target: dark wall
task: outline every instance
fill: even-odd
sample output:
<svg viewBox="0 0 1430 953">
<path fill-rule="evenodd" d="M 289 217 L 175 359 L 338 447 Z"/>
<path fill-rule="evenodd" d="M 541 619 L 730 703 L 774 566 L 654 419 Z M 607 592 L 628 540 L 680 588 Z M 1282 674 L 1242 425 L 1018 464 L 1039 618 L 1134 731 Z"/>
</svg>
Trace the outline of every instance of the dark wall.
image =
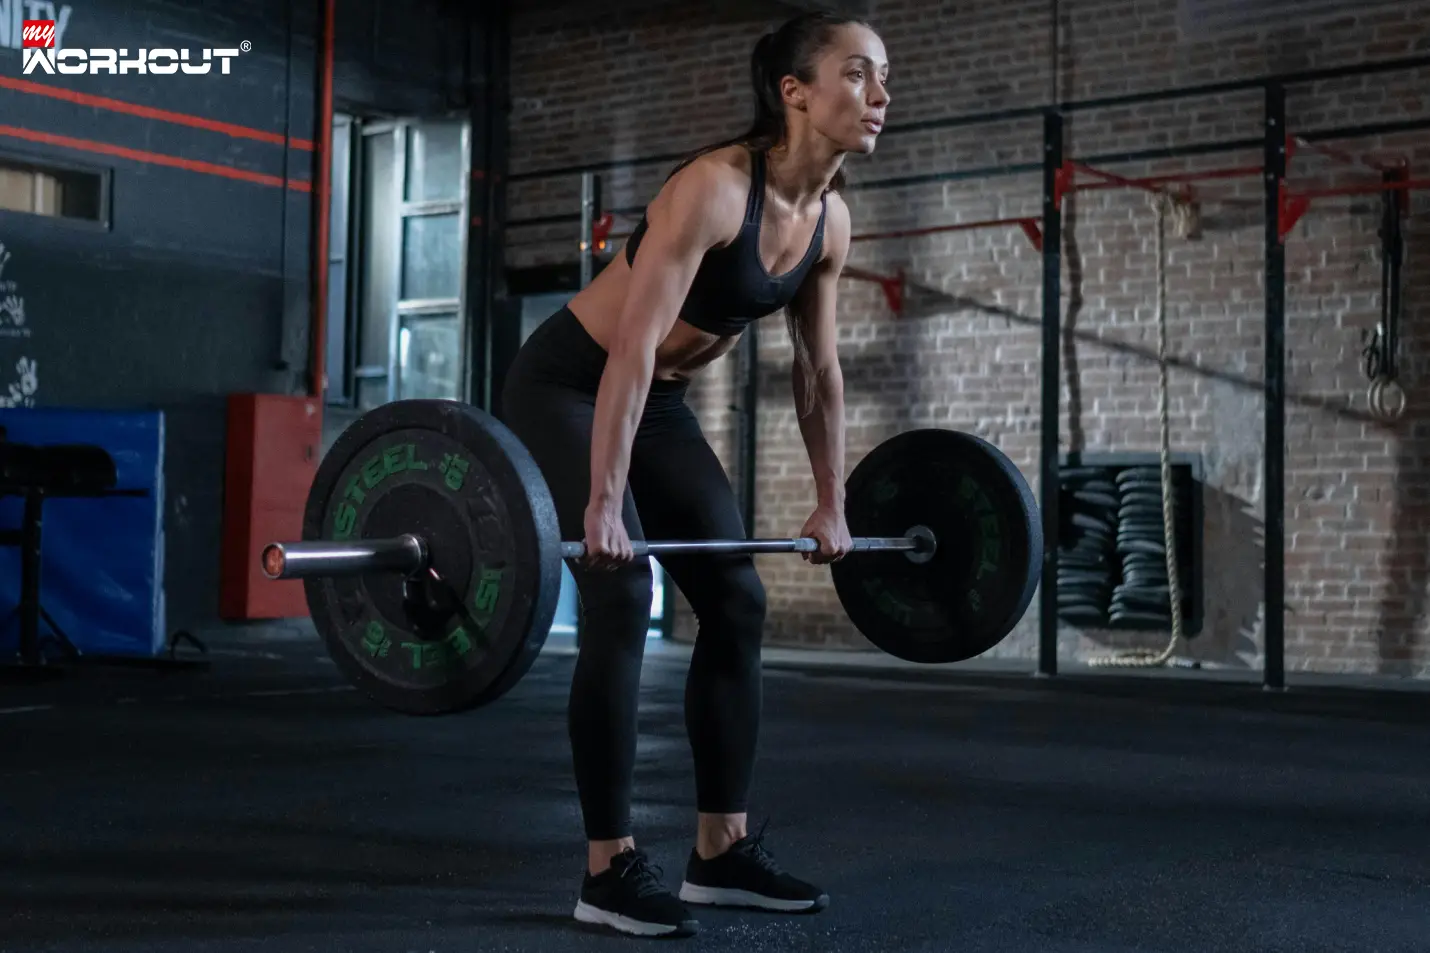
<svg viewBox="0 0 1430 953">
<path fill-rule="evenodd" d="M 28 81 L 0 83 L 0 155 L 101 169 L 108 178 L 108 226 L 0 211 L 0 241 L 11 256 L 0 278 L 15 281 L 24 301 L 28 337 L 0 337 L 0 392 L 5 392 L 20 357 L 36 362 L 36 405 L 163 410 L 167 416 L 166 584 L 170 627 L 203 627 L 217 621 L 225 430 L 225 397 L 234 392 L 302 393 L 307 388 L 312 148 L 262 140 L 264 135 L 315 141 L 315 51 L 321 4 L 257 0 L 241 3 L 83 0 L 70 4 L 63 47 L 188 48 L 252 46 L 232 62 L 230 75 L 21 76 L 21 52 L 0 43 L 0 78 Z M 418 115 L 448 112 L 467 103 L 467 57 L 480 26 L 434 4 L 339 0 L 333 88 L 337 108 L 376 114 Z M 167 110 L 203 121 L 185 123 L 132 114 L 123 104 Z M 110 98 L 118 103 L 76 102 L 35 88 Z M 205 121 L 232 124 L 251 131 L 200 128 Z M 16 0 L 0 0 L 1 18 Z"/>
</svg>

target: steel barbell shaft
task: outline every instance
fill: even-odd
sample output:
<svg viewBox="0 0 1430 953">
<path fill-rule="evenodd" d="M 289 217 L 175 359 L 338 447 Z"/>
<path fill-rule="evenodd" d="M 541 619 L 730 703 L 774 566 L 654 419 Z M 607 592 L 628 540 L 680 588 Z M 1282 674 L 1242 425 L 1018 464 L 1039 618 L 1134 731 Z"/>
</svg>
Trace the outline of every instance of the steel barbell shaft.
<svg viewBox="0 0 1430 953">
<path fill-rule="evenodd" d="M 262 552 L 262 564 L 265 574 L 271 579 L 351 575 L 377 571 L 417 572 L 425 567 L 429 559 L 428 548 L 421 538 L 411 533 L 394 538 L 355 540 L 351 542 L 290 542 L 269 544 Z"/>
<path fill-rule="evenodd" d="M 744 539 L 669 541 L 632 541 L 632 549 L 635 556 L 658 556 L 664 554 L 713 554 L 805 552 L 816 552 L 819 548 L 818 540 L 811 538 L 776 538 L 772 539 Z M 912 551 L 933 545 L 923 539 L 912 536 L 897 537 L 861 537 L 852 539 L 854 551 Z M 561 544 L 562 559 L 582 558 L 585 554 L 585 543 L 568 541 Z"/>
<path fill-rule="evenodd" d="M 425 567 L 429 557 L 427 547 L 421 538 L 411 534 L 389 539 L 361 540 L 350 542 L 294 542 L 269 544 L 262 553 L 263 572 L 271 579 L 351 575 L 383 571 L 415 572 Z M 817 552 L 819 541 L 812 538 L 632 541 L 634 556 L 656 556 L 668 554 Z M 905 551 L 931 553 L 937 543 L 926 530 L 923 534 L 895 537 L 857 537 L 852 540 L 854 551 Z M 573 559 L 585 556 L 585 544 L 578 541 L 562 541 L 560 558 Z"/>
</svg>

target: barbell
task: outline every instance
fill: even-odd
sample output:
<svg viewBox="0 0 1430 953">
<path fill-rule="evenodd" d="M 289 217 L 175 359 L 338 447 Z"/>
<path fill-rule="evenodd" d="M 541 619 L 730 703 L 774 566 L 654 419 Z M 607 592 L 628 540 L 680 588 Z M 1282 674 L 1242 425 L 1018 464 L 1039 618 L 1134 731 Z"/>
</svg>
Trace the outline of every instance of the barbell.
<svg viewBox="0 0 1430 953">
<path fill-rule="evenodd" d="M 379 705 L 410 714 L 444 714 L 479 707 L 499 699 L 524 676 L 546 642 L 560 593 L 562 562 L 584 556 L 583 542 L 562 540 L 550 490 L 528 450 L 503 423 L 477 407 L 451 400 L 414 399 L 391 402 L 366 413 L 342 432 L 321 462 L 306 500 L 301 541 L 268 543 L 259 557 L 267 578 L 302 580 L 311 618 L 340 672 Z M 845 512 L 854 550 L 829 566 L 836 594 L 854 626 L 876 647 L 906 661 L 931 664 L 966 660 L 997 646 L 1024 616 L 1040 578 L 1043 545 L 1036 499 L 1017 467 L 987 440 L 955 430 L 928 428 L 903 432 L 878 445 L 856 465 L 846 481 Z M 631 541 L 636 557 L 695 558 L 716 553 L 764 554 L 818 551 L 812 538 L 743 539 Z"/>
</svg>

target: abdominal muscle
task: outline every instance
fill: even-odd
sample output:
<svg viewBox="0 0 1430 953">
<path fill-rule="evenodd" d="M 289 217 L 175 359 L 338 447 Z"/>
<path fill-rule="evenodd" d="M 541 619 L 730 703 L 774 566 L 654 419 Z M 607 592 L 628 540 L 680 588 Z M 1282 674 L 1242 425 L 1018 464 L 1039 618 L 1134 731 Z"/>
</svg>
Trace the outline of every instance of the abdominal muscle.
<svg viewBox="0 0 1430 953">
<path fill-rule="evenodd" d="M 623 254 L 618 254 L 589 285 L 573 298 L 568 307 L 595 341 L 608 353 L 625 303 L 631 272 Z M 659 380 L 688 380 L 703 368 L 729 351 L 739 337 L 718 335 L 703 331 L 677 318 L 667 336 L 657 347 L 653 378 Z"/>
</svg>

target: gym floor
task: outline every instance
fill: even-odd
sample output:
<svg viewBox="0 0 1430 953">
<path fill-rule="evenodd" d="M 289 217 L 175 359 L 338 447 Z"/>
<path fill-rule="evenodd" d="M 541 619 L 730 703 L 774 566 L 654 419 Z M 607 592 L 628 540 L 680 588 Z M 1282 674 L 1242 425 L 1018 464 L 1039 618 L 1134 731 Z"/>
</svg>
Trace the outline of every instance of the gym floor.
<svg viewBox="0 0 1430 953">
<path fill-rule="evenodd" d="M 1123 675 L 1071 673 L 1052 681 L 993 671 L 857 667 L 770 653 L 762 756 L 752 823 L 769 818 L 768 843 L 780 858 L 830 889 L 832 908 L 813 918 L 702 910 L 699 949 L 850 951 L 1422 951 L 1430 931 L 1430 855 L 1423 846 L 1430 809 L 1430 760 L 1423 757 L 1430 710 L 1423 687 L 1302 687 L 1280 696 L 1212 673 Z M 436 951 L 627 950 L 636 939 L 587 933 L 569 918 L 584 856 L 566 745 L 563 705 L 572 662 L 569 646 L 552 643 L 530 675 L 500 703 L 464 716 L 420 720 L 379 711 L 340 680 L 312 634 L 282 625 L 210 639 L 212 668 L 198 674 L 96 669 L 41 684 L 7 684 L 0 720 L 7 756 L 0 765 L 0 797 L 8 827 L 0 847 L 0 951 Z M 652 644 L 646 673 L 638 777 L 638 835 L 677 886 L 692 836 L 690 769 L 682 722 L 683 650 Z"/>
</svg>

